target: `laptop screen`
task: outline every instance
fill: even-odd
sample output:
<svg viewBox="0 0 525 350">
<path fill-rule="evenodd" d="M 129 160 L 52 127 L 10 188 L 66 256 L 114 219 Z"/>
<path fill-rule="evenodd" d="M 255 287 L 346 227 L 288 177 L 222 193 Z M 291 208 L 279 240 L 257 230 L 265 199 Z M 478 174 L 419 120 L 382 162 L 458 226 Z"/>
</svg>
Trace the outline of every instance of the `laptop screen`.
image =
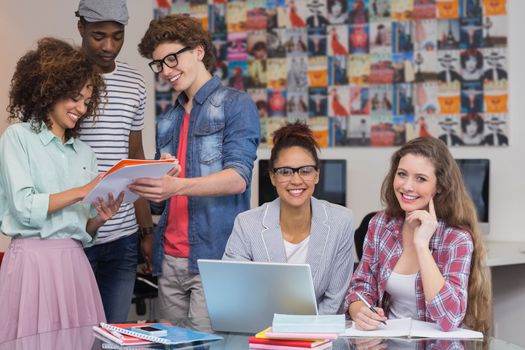
<svg viewBox="0 0 525 350">
<path fill-rule="evenodd" d="M 295 264 L 237 261 L 209 260 L 199 259 L 198 264 L 203 286 L 208 312 L 213 330 L 218 331 L 248 333 L 256 333 L 270 326 L 275 313 L 285 314 L 312 315 L 317 314 L 317 304 L 310 267 L 306 264 Z"/>
</svg>

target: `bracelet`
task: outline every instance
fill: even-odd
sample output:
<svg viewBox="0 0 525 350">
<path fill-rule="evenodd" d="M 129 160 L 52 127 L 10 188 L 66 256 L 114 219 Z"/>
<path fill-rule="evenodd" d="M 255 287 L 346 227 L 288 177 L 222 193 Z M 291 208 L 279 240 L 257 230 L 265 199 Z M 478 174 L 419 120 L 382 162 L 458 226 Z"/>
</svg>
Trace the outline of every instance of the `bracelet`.
<svg viewBox="0 0 525 350">
<path fill-rule="evenodd" d="M 154 233 L 154 231 L 153 227 L 142 227 L 144 228 L 140 228 L 139 235 L 140 239 L 144 239 L 143 238 Z"/>
</svg>

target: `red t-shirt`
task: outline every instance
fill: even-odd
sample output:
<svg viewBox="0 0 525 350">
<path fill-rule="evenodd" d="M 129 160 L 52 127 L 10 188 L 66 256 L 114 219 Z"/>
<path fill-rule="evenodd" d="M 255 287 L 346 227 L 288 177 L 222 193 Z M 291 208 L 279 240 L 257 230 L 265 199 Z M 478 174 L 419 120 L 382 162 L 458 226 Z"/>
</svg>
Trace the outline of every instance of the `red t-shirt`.
<svg viewBox="0 0 525 350">
<path fill-rule="evenodd" d="M 165 253 L 171 256 L 186 258 L 189 256 L 188 222 L 188 197 L 176 195 L 171 197 L 165 234 Z M 180 138 L 177 156 L 181 169 L 178 177 L 185 178 L 187 144 L 188 140 L 189 118 L 189 113 L 185 113 L 184 118 L 180 132 Z"/>
</svg>

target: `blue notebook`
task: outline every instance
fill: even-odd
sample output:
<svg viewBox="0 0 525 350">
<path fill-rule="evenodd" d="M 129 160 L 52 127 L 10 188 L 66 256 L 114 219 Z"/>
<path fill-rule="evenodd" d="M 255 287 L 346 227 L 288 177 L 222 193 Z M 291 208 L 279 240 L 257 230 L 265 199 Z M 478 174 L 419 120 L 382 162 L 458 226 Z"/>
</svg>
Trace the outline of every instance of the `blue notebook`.
<svg viewBox="0 0 525 350">
<path fill-rule="evenodd" d="M 214 334 L 196 331 L 189 329 L 175 326 L 171 326 L 159 323 L 148 324 L 148 325 L 157 328 L 167 330 L 167 335 L 163 336 L 154 336 L 145 331 L 136 328 L 131 329 L 118 327 L 110 324 L 102 323 L 101 322 L 100 327 L 115 332 L 158 343 L 166 345 L 176 345 L 189 344 L 199 342 L 209 342 L 223 339 L 222 337 Z"/>
</svg>

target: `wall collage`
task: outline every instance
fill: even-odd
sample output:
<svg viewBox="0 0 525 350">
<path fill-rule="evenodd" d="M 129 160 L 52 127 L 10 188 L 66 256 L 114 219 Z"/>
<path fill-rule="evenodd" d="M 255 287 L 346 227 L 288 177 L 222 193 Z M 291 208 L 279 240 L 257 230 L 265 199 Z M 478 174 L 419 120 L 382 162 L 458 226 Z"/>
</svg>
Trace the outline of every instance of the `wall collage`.
<svg viewBox="0 0 525 350">
<path fill-rule="evenodd" d="M 507 43 L 508 25 L 506 0 L 182 0 L 154 0 L 154 17 L 177 13 L 188 13 L 200 20 L 211 33 L 216 56 L 215 74 L 227 85 L 245 91 L 251 95 L 259 110 L 263 144 L 270 144 L 272 132 L 288 121 L 303 120 L 310 125 L 322 147 L 339 147 L 358 146 L 371 147 L 400 145 L 417 136 L 436 136 L 451 146 L 508 146 L 508 88 Z M 157 78 L 156 89 L 156 114 L 161 113 L 172 104 L 174 97 L 171 87 Z"/>
</svg>

